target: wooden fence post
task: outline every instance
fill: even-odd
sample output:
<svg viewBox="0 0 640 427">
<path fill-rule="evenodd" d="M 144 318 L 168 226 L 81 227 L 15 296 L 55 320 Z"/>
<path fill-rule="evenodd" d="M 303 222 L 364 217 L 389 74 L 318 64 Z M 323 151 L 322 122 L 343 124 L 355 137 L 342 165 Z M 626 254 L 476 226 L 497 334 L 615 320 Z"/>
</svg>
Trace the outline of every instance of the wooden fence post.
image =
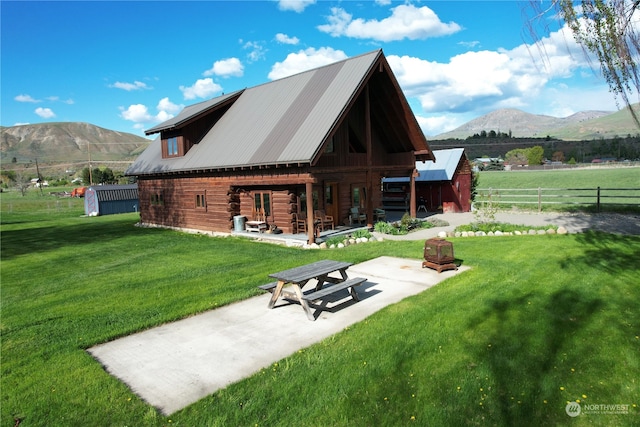
<svg viewBox="0 0 640 427">
<path fill-rule="evenodd" d="M 600 210 L 600 193 L 601 189 L 599 185 L 597 188 L 597 211 L 599 214 Z"/>
<path fill-rule="evenodd" d="M 539 214 L 541 212 L 542 198 L 541 187 L 538 187 L 538 210 Z"/>
</svg>

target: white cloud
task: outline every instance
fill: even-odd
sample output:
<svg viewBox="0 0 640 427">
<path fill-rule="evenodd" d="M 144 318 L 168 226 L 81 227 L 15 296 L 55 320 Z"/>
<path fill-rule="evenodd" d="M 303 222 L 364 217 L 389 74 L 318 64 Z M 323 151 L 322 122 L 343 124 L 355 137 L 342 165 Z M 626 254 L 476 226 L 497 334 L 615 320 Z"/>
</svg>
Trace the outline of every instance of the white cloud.
<svg viewBox="0 0 640 427">
<path fill-rule="evenodd" d="M 324 47 L 319 49 L 309 48 L 305 50 L 301 50 L 297 53 L 291 53 L 281 62 L 276 62 L 268 75 L 269 79 L 274 80 L 333 63 L 347 58 L 347 56 L 342 50 L 335 50 L 329 47 Z"/>
<path fill-rule="evenodd" d="M 114 84 L 110 85 L 109 86 L 109 87 L 121 89 L 127 91 L 142 90 L 146 89 L 150 89 L 152 88 L 148 87 L 146 83 L 138 81 L 134 81 L 133 83 L 123 82 L 115 82 Z"/>
<path fill-rule="evenodd" d="M 416 119 L 424 134 L 432 136 L 438 135 L 447 131 L 452 130 L 466 123 L 469 120 L 463 120 L 456 115 L 446 114 L 444 115 L 436 115 L 429 117 L 425 117 L 416 115 Z"/>
<path fill-rule="evenodd" d="M 145 105 L 141 104 L 134 104 L 129 106 L 126 110 L 121 107 L 121 117 L 126 120 L 132 121 L 138 123 L 144 123 L 153 121 L 153 116 L 149 114 L 148 109 Z"/>
<path fill-rule="evenodd" d="M 391 4 L 391 0 L 375 0 L 375 3 L 381 6 L 385 6 Z"/>
<path fill-rule="evenodd" d="M 542 40 L 545 50 L 545 56 L 536 55 L 536 47 L 524 44 L 509 50 L 467 52 L 450 58 L 449 63 L 438 63 L 414 57 L 391 55 L 387 58 L 401 86 L 407 96 L 417 98 L 424 112 L 449 112 L 488 111 L 499 108 L 519 108 L 528 106 L 553 79 L 564 79 L 572 76 L 578 68 L 587 64 L 578 60 L 581 50 L 559 30 Z"/>
<path fill-rule="evenodd" d="M 293 11 L 299 13 L 303 12 L 306 7 L 315 3 L 316 3 L 316 0 L 278 0 L 278 6 L 280 10 L 287 11 Z"/>
<path fill-rule="evenodd" d="M 160 100 L 156 107 L 160 112 L 165 112 L 173 116 L 184 108 L 183 104 L 178 105 L 171 102 L 168 97 L 165 97 Z"/>
<path fill-rule="evenodd" d="M 183 94 L 185 100 L 191 100 L 197 98 L 205 98 L 209 97 L 218 92 L 222 92 L 222 87 L 216 83 L 210 78 L 206 78 L 204 79 L 198 79 L 193 85 L 188 87 L 182 86 L 179 87 Z"/>
<path fill-rule="evenodd" d="M 209 76 L 214 75 L 224 77 L 241 77 L 244 71 L 244 67 L 238 58 L 233 57 L 221 60 L 214 62 L 212 68 L 208 70 L 203 73 L 204 76 Z"/>
<path fill-rule="evenodd" d="M 316 27 L 321 31 L 329 34 L 334 37 L 344 36 L 362 39 L 371 39 L 386 42 L 407 39 L 414 40 L 453 34 L 461 30 L 460 26 L 454 22 L 443 23 L 431 9 L 425 6 L 418 8 L 410 4 L 405 4 L 392 8 L 392 15 L 379 21 L 375 20 L 353 19 L 352 15 L 341 8 L 335 7 L 331 9 L 332 15 L 327 18 L 329 23 Z"/>
<path fill-rule="evenodd" d="M 37 115 L 43 118 L 47 119 L 52 118 L 56 116 L 54 112 L 49 108 L 45 108 L 39 107 L 34 110 L 34 111 Z"/>
<path fill-rule="evenodd" d="M 523 44 L 510 50 L 502 49 L 495 51 L 471 51 L 451 57 L 447 62 L 441 63 L 416 57 L 389 55 L 387 59 L 405 94 L 411 102 L 417 100 L 414 111 L 425 134 L 435 135 L 448 131 L 478 116 L 500 108 L 518 108 L 532 113 L 563 117 L 583 110 L 615 110 L 615 98 L 608 92 L 606 83 L 593 73 L 581 49 L 566 30 L 555 31 L 542 40 L 540 45 Z M 570 88 L 563 83 L 572 79 Z"/>
<path fill-rule="evenodd" d="M 259 42 L 255 42 L 251 41 L 244 43 L 241 39 L 239 43 L 243 43 L 242 49 L 249 50 L 247 57 L 249 62 L 255 62 L 265 57 L 266 52 L 263 46 Z"/>
<path fill-rule="evenodd" d="M 297 45 L 299 43 L 299 39 L 296 37 L 290 37 L 287 35 L 282 33 L 278 33 L 275 37 L 276 41 L 283 44 Z"/>
<path fill-rule="evenodd" d="M 158 111 L 157 115 L 152 115 L 149 111 L 148 107 L 142 104 L 133 104 L 126 108 L 120 107 L 121 112 L 120 116 L 124 119 L 135 123 L 134 128 L 139 129 L 143 129 L 147 123 L 156 122 L 163 122 L 173 117 L 185 107 L 182 104 L 178 105 L 170 101 L 167 96 L 159 101 L 156 107 Z"/>
<path fill-rule="evenodd" d="M 51 102 L 61 102 L 69 105 L 73 105 L 75 103 L 73 100 L 73 99 L 62 100 L 61 101 L 59 96 L 50 96 L 45 98 Z"/>
<path fill-rule="evenodd" d="M 35 99 L 29 95 L 27 94 L 20 94 L 15 97 L 14 100 L 20 102 L 22 102 L 37 103 L 42 101 Z"/>
</svg>

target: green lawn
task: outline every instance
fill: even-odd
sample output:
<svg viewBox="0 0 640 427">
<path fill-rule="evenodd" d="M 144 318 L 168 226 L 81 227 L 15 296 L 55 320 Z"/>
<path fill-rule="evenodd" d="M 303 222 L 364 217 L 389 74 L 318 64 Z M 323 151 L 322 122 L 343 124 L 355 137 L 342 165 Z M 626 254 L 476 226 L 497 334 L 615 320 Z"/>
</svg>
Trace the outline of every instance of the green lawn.
<svg viewBox="0 0 640 427">
<path fill-rule="evenodd" d="M 640 237 L 623 237 L 603 234 L 557 235 L 453 239 L 457 258 L 472 269 L 418 295 L 388 307 L 355 326 L 279 362 L 166 418 L 109 375 L 85 350 L 96 344 L 258 294 L 256 286 L 268 282 L 268 273 L 325 258 L 359 262 L 382 255 L 421 258 L 423 242 L 386 242 L 353 246 L 339 250 L 311 251 L 253 242 L 237 238 L 218 238 L 136 227 L 137 214 L 86 218 L 76 205 L 66 211 L 19 215 L 20 200 L 14 202 L 12 214 L 4 210 L 10 195 L 2 194 L 1 259 L 1 425 L 11 426 L 20 418 L 22 426 L 154 426 L 393 425 L 611 425 L 638 425 L 640 397 Z M 629 404 L 627 415 L 583 415 L 571 420 L 564 411 L 568 400 L 591 404 Z"/>
<path fill-rule="evenodd" d="M 542 189 L 542 210 L 596 211 L 597 187 L 601 188 L 601 211 L 640 212 L 640 167 L 620 167 L 616 168 L 588 168 L 584 169 L 516 171 L 484 171 L 479 173 L 476 205 L 480 205 L 488 196 L 491 189 L 493 203 L 498 203 L 502 209 L 508 209 L 515 204 L 519 208 L 527 210 L 538 210 L 538 188 Z M 588 189 L 580 191 L 574 189 Z"/>
<path fill-rule="evenodd" d="M 582 169 L 519 171 L 484 171 L 479 173 L 478 188 L 535 188 L 539 187 L 548 188 L 586 188 L 607 187 L 611 188 L 640 187 L 640 167 L 620 167 L 618 168 L 590 168 Z"/>
</svg>

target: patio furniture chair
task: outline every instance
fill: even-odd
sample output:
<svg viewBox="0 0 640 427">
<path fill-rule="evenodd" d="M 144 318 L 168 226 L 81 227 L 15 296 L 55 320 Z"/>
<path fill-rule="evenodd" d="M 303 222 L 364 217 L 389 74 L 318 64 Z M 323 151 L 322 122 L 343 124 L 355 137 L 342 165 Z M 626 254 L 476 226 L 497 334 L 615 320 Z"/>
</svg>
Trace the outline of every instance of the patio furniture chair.
<svg viewBox="0 0 640 427">
<path fill-rule="evenodd" d="M 254 215 L 254 220 L 257 221 L 266 222 L 266 216 L 264 211 L 262 210 L 258 210 L 260 211 L 254 211 L 253 217 Z"/>
<path fill-rule="evenodd" d="M 360 208 L 356 207 L 352 207 L 350 211 L 350 222 L 353 226 L 354 223 L 362 224 L 366 222 L 367 220 L 366 214 L 362 213 L 361 214 Z"/>
<path fill-rule="evenodd" d="M 323 210 L 317 210 L 313 212 L 316 220 L 321 231 L 324 231 L 328 229 L 334 229 L 334 220 L 332 216 L 326 215 Z"/>
<path fill-rule="evenodd" d="M 385 221 L 386 219 L 386 214 L 385 210 L 380 208 L 376 208 L 374 211 L 374 217 L 376 221 Z"/>
<path fill-rule="evenodd" d="M 294 221 L 297 234 L 298 233 L 306 233 L 307 231 L 307 218 L 305 213 L 294 213 L 293 215 L 294 217 Z"/>
</svg>

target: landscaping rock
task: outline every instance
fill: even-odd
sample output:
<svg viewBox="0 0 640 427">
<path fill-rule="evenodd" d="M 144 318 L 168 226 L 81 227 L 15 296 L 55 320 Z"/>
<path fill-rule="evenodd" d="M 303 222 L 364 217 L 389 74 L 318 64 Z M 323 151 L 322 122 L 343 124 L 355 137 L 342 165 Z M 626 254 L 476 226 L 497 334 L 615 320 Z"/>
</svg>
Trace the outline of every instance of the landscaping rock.
<svg viewBox="0 0 640 427">
<path fill-rule="evenodd" d="M 557 230 L 557 234 L 563 235 L 568 234 L 568 232 L 566 228 L 562 226 L 559 226 Z"/>
</svg>

